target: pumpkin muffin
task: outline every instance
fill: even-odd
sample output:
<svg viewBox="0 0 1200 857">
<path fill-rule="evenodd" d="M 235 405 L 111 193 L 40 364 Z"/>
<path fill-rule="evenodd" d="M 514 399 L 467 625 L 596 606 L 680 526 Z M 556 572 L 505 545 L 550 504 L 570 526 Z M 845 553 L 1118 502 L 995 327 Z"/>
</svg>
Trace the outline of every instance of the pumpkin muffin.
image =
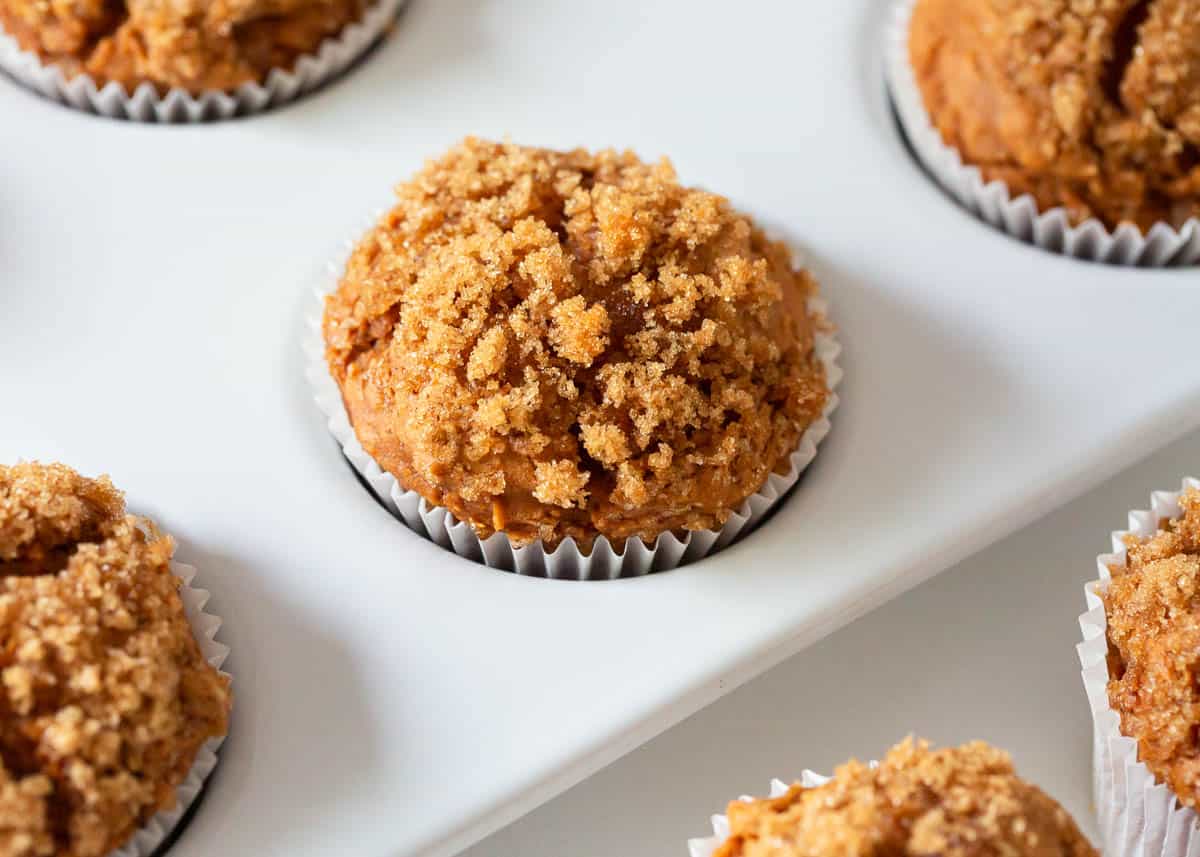
<svg viewBox="0 0 1200 857">
<path fill-rule="evenodd" d="M 950 749 L 931 750 L 927 743 L 907 740 L 891 749 L 875 768 L 853 761 L 840 766 L 827 784 L 811 788 L 795 785 L 779 798 L 732 802 L 727 809 L 730 837 L 715 850 L 713 857 L 890 857 L 894 855 L 938 855 L 942 857 L 1099 857 L 1060 804 L 1016 775 L 1008 755 L 979 741 Z"/>
<path fill-rule="evenodd" d="M 1200 691 L 1195 680 L 1200 671 L 1200 491 L 1190 490 L 1181 496 L 1182 517 L 1161 523 L 1159 531 L 1151 538 L 1128 537 L 1126 565 L 1111 568 L 1112 580 L 1103 596 L 1109 648 L 1108 704 L 1119 715 L 1121 732 L 1138 742 L 1138 756 L 1160 783 L 1165 783 L 1184 806 L 1200 810 Z"/>
<path fill-rule="evenodd" d="M 247 82 L 262 82 L 272 68 L 290 70 L 298 58 L 315 52 L 323 40 L 336 34 L 363 15 L 368 0 L 68 0 L 0 0 L 0 23 L 23 48 L 61 67 L 68 77 L 86 73 L 101 85 L 114 80 L 130 91 L 146 81 L 163 91 L 177 86 L 194 94 L 207 90 L 232 90 Z"/>
<path fill-rule="evenodd" d="M 174 544 L 146 522 L 126 514 L 122 496 L 106 478 L 86 479 L 63 465 L 21 464 L 0 468 L 0 825 L 1 857 L 100 857 L 121 846 L 156 813 L 175 805 L 175 793 L 204 741 L 226 733 L 231 698 L 226 679 L 204 661 L 178 596 L 179 581 L 168 568 Z"/>
<path fill-rule="evenodd" d="M 327 298 L 323 325 L 328 365 L 362 447 L 402 485 L 472 525 L 482 539 L 501 530 L 518 546 L 540 539 L 550 549 L 570 535 L 586 550 L 600 534 L 619 547 L 629 536 L 651 541 L 662 532 L 716 528 L 776 470 L 786 473 L 803 431 L 821 416 L 829 391 L 813 338 L 825 321 L 807 309 L 817 285 L 806 272 L 793 269 L 787 248 L 770 240 L 721 196 L 680 185 L 670 163 L 645 164 L 630 153 L 547 150 L 467 139 L 397 189 L 398 202 L 356 246 L 336 292 Z"/>
<path fill-rule="evenodd" d="M 1095 217 L 1111 229 L 1128 222 L 1145 231 L 1160 221 L 1178 228 L 1190 217 L 1200 216 L 1200 0 L 1097 0 L 1085 4 L 1068 0 L 917 0 L 910 26 L 909 57 L 928 114 L 946 144 L 957 149 L 965 163 L 979 167 L 985 179 L 1005 181 L 1013 196 L 1031 194 L 1042 211 L 1061 205 L 1074 223 Z"/>
</svg>

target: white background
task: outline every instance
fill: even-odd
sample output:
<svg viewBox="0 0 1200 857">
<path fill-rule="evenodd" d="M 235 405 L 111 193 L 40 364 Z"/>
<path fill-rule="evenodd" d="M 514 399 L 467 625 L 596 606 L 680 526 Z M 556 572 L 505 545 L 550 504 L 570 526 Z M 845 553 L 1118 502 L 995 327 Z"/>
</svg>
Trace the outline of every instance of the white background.
<svg viewBox="0 0 1200 857">
<path fill-rule="evenodd" d="M 1090 791 L 1091 722 L 1074 647 L 1080 638 L 1076 617 L 1084 611 L 1083 584 L 1094 577 L 1096 555 L 1109 549 L 1109 532 L 1124 527 L 1128 510 L 1148 507 L 1151 490 L 1177 490 L 1182 477 L 1200 473 L 1200 433 L 1196 433 L 1141 462 L 1101 487 L 856 622 L 739 689 L 508 828 L 464 853 L 463 857 L 686 857 L 686 838 L 710 833 L 708 817 L 740 794 L 765 794 L 770 778 L 796 779 L 805 766 L 826 773 L 847 757 L 873 758 L 910 731 L 945 745 L 981 738 L 1011 751 L 1020 773 L 1060 800 L 1094 842 L 1096 833 Z"/>
</svg>

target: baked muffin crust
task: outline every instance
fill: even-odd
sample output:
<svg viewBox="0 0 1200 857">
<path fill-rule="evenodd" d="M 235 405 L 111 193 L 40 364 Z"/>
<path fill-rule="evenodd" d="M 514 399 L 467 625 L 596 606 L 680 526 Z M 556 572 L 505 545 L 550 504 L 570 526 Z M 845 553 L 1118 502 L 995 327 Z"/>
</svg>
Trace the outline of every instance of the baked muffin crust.
<svg viewBox="0 0 1200 857">
<path fill-rule="evenodd" d="M 1157 534 L 1150 539 L 1127 538 L 1127 566 L 1112 568 L 1112 580 L 1104 596 L 1109 648 L 1108 702 L 1120 717 L 1121 733 L 1138 741 L 1139 757 L 1160 782 L 1165 782 L 1183 805 L 1200 809 L 1200 690 L 1195 681 L 1200 672 L 1200 492 L 1192 490 L 1182 496 L 1183 516 L 1175 521 L 1163 521 Z"/>
<path fill-rule="evenodd" d="M 909 48 L 911 63 L 929 115 L 945 141 L 982 172 L 986 180 L 1004 180 L 1014 196 L 1029 192 L 1042 210 L 1063 205 L 1074 223 L 1094 216 L 1110 228 L 1127 221 L 1147 231 L 1157 221 L 1179 226 L 1200 213 L 1200 0 L 1097 0 L 1085 3 L 1068 0 L 918 0 L 912 19 Z"/>
<path fill-rule="evenodd" d="M 226 732 L 231 698 L 226 679 L 204 661 L 184 612 L 176 579 L 168 567 L 174 544 L 145 522 L 125 514 L 124 499 L 106 478 L 88 479 L 61 465 L 20 464 L 0 469 L 0 857 L 100 857 L 120 846 L 157 812 L 175 805 L 175 787 L 185 778 L 203 741 Z"/>
<path fill-rule="evenodd" d="M 875 770 L 854 760 L 838 768 L 830 782 L 813 789 L 795 785 L 780 798 L 730 803 L 727 812 L 732 835 L 715 852 L 714 857 L 893 857 L 931 855 L 942 857 L 1098 857 L 1063 808 L 1039 789 L 1016 776 L 1008 755 L 981 742 L 937 750 L 908 739 L 890 750 Z"/>
<path fill-rule="evenodd" d="M 290 69 L 299 57 L 315 52 L 320 43 L 363 15 L 367 0 L 0 0 L 0 25 L 17 39 L 22 48 L 62 67 L 69 76 L 86 73 L 102 84 L 114 80 L 131 91 L 145 81 L 163 90 L 178 86 L 195 94 L 205 90 L 232 90 L 245 83 L 263 80 L 272 68 Z"/>
<path fill-rule="evenodd" d="M 669 163 L 643 164 L 632 153 L 545 150 L 467 139 L 397 189 L 398 202 L 357 245 L 335 294 L 327 299 L 324 324 L 328 363 L 363 448 L 406 487 L 472 524 L 482 537 L 503 529 L 518 545 L 540 538 L 551 548 L 569 535 L 588 548 L 599 533 L 619 544 L 631 536 L 652 540 L 663 531 L 716 527 L 776 469 L 785 470 L 802 433 L 822 412 L 828 393 L 813 334 L 824 322 L 806 309 L 817 285 L 806 272 L 793 270 L 787 249 L 771 241 L 718 195 L 680 186 Z"/>
</svg>

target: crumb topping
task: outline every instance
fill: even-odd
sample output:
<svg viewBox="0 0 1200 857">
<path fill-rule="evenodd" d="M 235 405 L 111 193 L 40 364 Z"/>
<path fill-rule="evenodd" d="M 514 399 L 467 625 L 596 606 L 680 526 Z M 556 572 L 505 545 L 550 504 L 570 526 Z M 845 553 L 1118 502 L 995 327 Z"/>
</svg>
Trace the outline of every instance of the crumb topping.
<svg viewBox="0 0 1200 857">
<path fill-rule="evenodd" d="M 1147 539 L 1127 538 L 1127 565 L 1112 567 L 1112 580 L 1104 596 L 1109 647 L 1108 701 L 1120 717 L 1122 734 L 1138 740 L 1139 757 L 1160 782 L 1165 782 L 1183 805 L 1200 809 L 1200 690 L 1195 681 L 1200 672 L 1200 491 L 1190 490 L 1181 497 L 1182 517 L 1161 523 L 1157 534 Z"/>
<path fill-rule="evenodd" d="M 669 163 L 645 164 L 630 153 L 545 150 L 467 139 L 397 189 L 398 202 L 357 245 L 335 294 L 327 299 L 324 323 L 327 359 L 363 448 L 405 486 L 474 525 L 483 537 L 504 529 L 517 544 L 540 538 L 552 546 L 569 535 L 588 547 L 596 535 L 653 539 L 663 531 L 716 527 L 777 468 L 784 469 L 804 430 L 820 416 L 828 394 L 823 369 L 814 351 L 814 331 L 825 323 L 806 309 L 817 285 L 806 272 L 793 270 L 787 248 L 770 241 L 722 197 L 680 185 Z"/>
<path fill-rule="evenodd" d="M 0 468 L 0 857 L 100 857 L 119 847 L 157 812 L 175 805 L 175 792 L 205 740 L 225 733 L 231 696 L 225 679 L 203 660 L 178 595 L 179 580 L 168 569 L 174 543 L 147 523 L 126 515 L 123 497 L 106 478 L 86 479 L 65 466 L 28 463 Z"/>
<path fill-rule="evenodd" d="M 914 12 L 909 47 L 912 64 L 930 116 L 948 144 L 958 149 L 966 162 L 979 166 L 986 180 L 1006 181 L 1014 195 L 1032 193 L 1042 210 L 1063 205 L 1075 223 L 1094 216 L 1111 228 L 1128 221 L 1147 231 L 1156 221 L 1181 226 L 1189 217 L 1200 216 L 1200 0 L 920 0 Z"/>
<path fill-rule="evenodd" d="M 101 85 L 114 80 L 131 91 L 145 81 L 164 89 L 180 87 L 195 93 L 205 90 L 232 90 L 247 82 L 263 81 L 271 68 L 291 69 L 298 58 L 315 52 L 324 39 L 335 35 L 363 14 L 368 0 L 73 0 L 0 0 L 0 25 L 16 38 L 22 49 L 36 53 L 45 61 L 57 64 L 70 76 L 88 73 Z"/>
<path fill-rule="evenodd" d="M 942 857 L 1098 857 L 1066 812 L 1053 799 L 1015 774 L 1009 755 L 980 742 L 933 751 L 926 742 L 909 739 L 890 750 L 876 769 L 852 760 L 837 769 L 831 782 L 811 789 L 796 785 L 779 798 L 730 803 L 727 813 L 732 834 L 713 857 L 898 857 L 902 855 L 938 855 Z"/>
</svg>

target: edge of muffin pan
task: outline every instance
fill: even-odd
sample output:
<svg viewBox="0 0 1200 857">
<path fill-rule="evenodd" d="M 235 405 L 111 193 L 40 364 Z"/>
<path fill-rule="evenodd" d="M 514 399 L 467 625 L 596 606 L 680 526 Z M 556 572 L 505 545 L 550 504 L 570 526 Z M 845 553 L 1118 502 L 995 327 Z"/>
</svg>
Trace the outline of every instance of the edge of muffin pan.
<svg viewBox="0 0 1200 857">
<path fill-rule="evenodd" d="M 825 370 L 828 396 L 820 417 L 805 430 L 790 458 L 787 474 L 771 473 L 764 484 L 737 507 L 721 529 L 689 531 L 682 537 L 671 531 L 661 533 L 650 546 L 639 537 L 630 537 L 618 549 L 604 536 L 596 537 L 591 552 L 585 553 L 570 536 L 548 552 L 540 540 L 525 546 L 515 546 L 503 531 L 481 540 L 472 525 L 458 520 L 448 508 L 431 504 L 416 491 L 407 490 L 363 449 L 348 418 L 339 387 L 328 370 L 322 324 L 325 297 L 335 290 L 358 238 L 346 239 L 340 254 L 326 263 L 323 280 L 313 288 L 314 305 L 306 314 L 302 342 L 306 363 L 305 373 L 314 401 L 326 418 L 326 426 L 359 481 L 390 514 L 419 535 L 462 558 L 491 568 L 530 577 L 590 581 L 638 577 L 679 568 L 716 552 L 752 533 L 787 496 L 816 456 L 818 447 L 831 429 L 831 417 L 840 401 L 837 391 L 844 374 L 838 362 L 842 349 L 831 327 L 814 333 L 814 349 Z M 808 311 L 826 317 L 829 301 L 819 294 L 808 299 Z M 801 261 L 793 248 L 793 267 Z"/>
<path fill-rule="evenodd" d="M 196 94 L 175 86 L 162 95 L 152 83 L 144 82 L 131 92 L 114 80 L 102 85 L 86 73 L 68 77 L 56 63 L 45 63 L 34 53 L 22 50 L 15 38 L 0 28 L 0 68 L 26 87 L 47 98 L 83 111 L 111 118 L 153 123 L 193 123 L 252 115 L 286 103 L 319 88 L 351 66 L 380 40 L 408 0 L 377 0 L 359 20 L 346 25 L 338 35 L 325 39 L 315 53 L 300 57 L 291 69 L 272 68 L 263 81 L 246 83 L 231 91 L 209 90 Z"/>
<path fill-rule="evenodd" d="M 1181 514 L 1180 496 L 1189 489 L 1200 490 L 1200 478 L 1183 478 L 1180 491 L 1153 491 L 1150 509 L 1129 511 L 1127 529 L 1111 533 L 1112 552 L 1097 556 L 1097 578 L 1087 583 L 1084 590 L 1088 610 L 1078 618 L 1083 641 L 1077 645 L 1082 678 L 1093 720 L 1093 795 L 1104 853 L 1111 855 L 1138 854 L 1147 857 L 1184 857 L 1200 848 L 1200 814 L 1179 802 L 1168 784 L 1158 779 L 1139 758 L 1138 740 L 1123 733 L 1118 713 L 1110 705 L 1107 686 L 1109 680 L 1107 620 L 1102 596 L 1112 579 L 1112 568 L 1127 565 L 1126 537 L 1151 538 L 1160 530 L 1160 521 L 1177 519 Z"/>
<path fill-rule="evenodd" d="M 884 77 L 896 127 L 910 155 L 926 173 L 967 212 L 1014 238 L 1047 251 L 1085 261 L 1149 268 L 1185 267 L 1200 264 L 1200 218 L 1191 218 L 1179 230 L 1162 221 L 1145 234 L 1133 223 L 1122 223 L 1113 231 L 1094 218 L 1074 226 L 1063 206 L 1039 212 L 1035 199 L 1027 193 L 1014 198 L 1005 182 L 997 180 L 986 183 L 979 168 L 965 163 L 959 151 L 945 143 L 929 117 L 909 59 L 908 46 L 911 19 L 917 0 L 896 0 L 885 26 Z"/>
</svg>

